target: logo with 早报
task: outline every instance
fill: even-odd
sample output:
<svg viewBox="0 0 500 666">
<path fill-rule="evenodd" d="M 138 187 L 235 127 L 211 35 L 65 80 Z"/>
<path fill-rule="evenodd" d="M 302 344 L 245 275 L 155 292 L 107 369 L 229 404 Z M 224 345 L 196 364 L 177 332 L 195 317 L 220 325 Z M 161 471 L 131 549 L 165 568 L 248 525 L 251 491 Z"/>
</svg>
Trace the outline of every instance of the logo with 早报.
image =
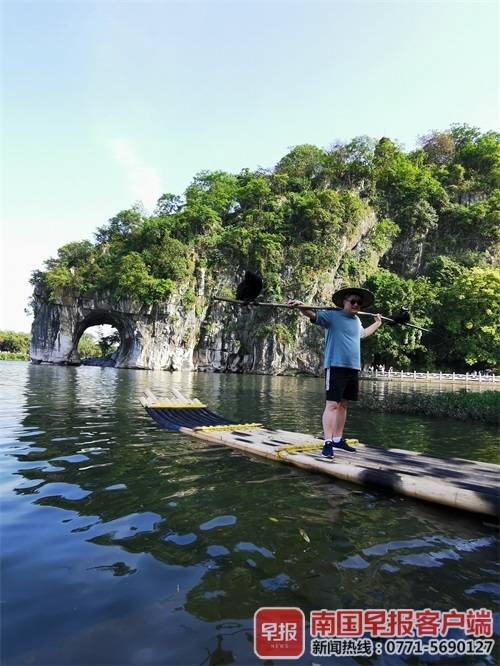
<svg viewBox="0 0 500 666">
<path fill-rule="evenodd" d="M 305 618 L 302 610 L 294 607 L 263 607 L 254 612 L 254 652 L 259 658 L 270 659 L 299 658 L 304 653 L 305 633 Z"/>
</svg>

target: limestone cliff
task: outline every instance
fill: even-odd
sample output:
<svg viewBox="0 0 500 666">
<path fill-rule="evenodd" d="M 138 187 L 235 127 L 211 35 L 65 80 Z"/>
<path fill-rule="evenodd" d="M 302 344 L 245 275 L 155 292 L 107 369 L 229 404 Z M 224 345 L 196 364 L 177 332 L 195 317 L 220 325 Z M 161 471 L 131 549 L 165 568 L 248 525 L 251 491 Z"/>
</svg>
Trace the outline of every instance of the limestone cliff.
<svg viewBox="0 0 500 666">
<path fill-rule="evenodd" d="M 288 374 L 300 372 L 319 374 L 321 367 L 322 331 L 313 326 L 297 312 L 280 309 L 238 307 L 212 300 L 221 289 L 234 293 L 236 275 L 230 266 L 215 279 L 207 280 L 207 269 L 197 267 L 189 283 L 195 300 L 185 298 L 186 284 L 181 285 L 164 303 L 154 306 L 126 300 L 117 301 L 105 295 L 87 298 L 68 290 L 58 297 L 48 298 L 41 286 L 35 288 L 32 305 L 34 313 L 30 354 L 31 360 L 36 363 L 79 364 L 78 343 L 85 330 L 94 325 L 109 324 L 116 328 L 120 336 L 120 344 L 114 366 L 123 368 L 176 369 L 228 372 L 246 372 L 270 374 Z M 346 252 L 361 253 L 367 238 L 377 223 L 375 215 L 370 211 L 348 236 L 339 238 L 339 263 L 310 280 L 306 291 L 286 294 L 313 303 L 329 303 L 333 292 L 341 282 L 337 271 Z M 286 267 L 284 271 L 293 274 L 293 267 Z"/>
</svg>

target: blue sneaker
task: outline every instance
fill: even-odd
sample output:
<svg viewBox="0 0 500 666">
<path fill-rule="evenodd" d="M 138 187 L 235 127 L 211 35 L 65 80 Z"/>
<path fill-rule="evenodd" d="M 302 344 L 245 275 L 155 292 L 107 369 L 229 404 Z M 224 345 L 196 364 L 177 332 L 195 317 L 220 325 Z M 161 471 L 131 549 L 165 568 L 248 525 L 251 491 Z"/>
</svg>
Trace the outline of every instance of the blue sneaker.
<svg viewBox="0 0 500 666">
<path fill-rule="evenodd" d="M 322 451 L 322 455 L 328 458 L 333 458 L 334 455 L 333 450 L 333 442 L 330 440 L 326 440 L 323 447 Z"/>
<path fill-rule="evenodd" d="M 332 441 L 332 447 L 340 449 L 349 452 L 356 452 L 356 449 L 347 444 L 346 440 L 343 438 L 338 442 L 336 442 Z"/>
</svg>

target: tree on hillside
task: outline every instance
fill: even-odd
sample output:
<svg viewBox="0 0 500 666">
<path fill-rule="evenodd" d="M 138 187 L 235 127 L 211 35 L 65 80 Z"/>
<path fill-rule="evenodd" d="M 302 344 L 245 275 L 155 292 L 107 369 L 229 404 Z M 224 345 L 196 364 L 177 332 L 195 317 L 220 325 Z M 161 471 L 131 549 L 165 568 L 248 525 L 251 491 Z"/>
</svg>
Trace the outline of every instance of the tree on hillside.
<svg viewBox="0 0 500 666">
<path fill-rule="evenodd" d="M 365 286 L 373 292 L 375 297 L 375 304 L 370 310 L 388 314 L 395 314 L 403 307 L 407 307 L 411 313 L 411 321 L 424 327 L 428 326 L 430 322 L 427 313 L 429 305 L 434 301 L 435 289 L 427 278 L 419 278 L 415 280 L 406 280 L 386 270 L 379 270 L 368 279 Z M 405 368 L 410 366 L 412 357 L 419 353 L 428 353 L 428 348 L 421 332 L 404 326 L 392 326 L 385 324 L 377 331 L 377 335 L 369 337 L 362 345 L 363 357 L 368 364 L 392 366 L 399 368 Z"/>
<path fill-rule="evenodd" d="M 286 174 L 288 177 L 289 189 L 292 191 L 298 191 L 313 188 L 316 182 L 320 177 L 325 167 L 326 161 L 326 156 L 324 151 L 313 145 L 307 144 L 303 144 L 295 147 L 276 164 L 275 172 L 279 174 Z"/>
<path fill-rule="evenodd" d="M 117 215 L 110 219 L 108 223 L 98 229 L 95 235 L 97 243 L 103 243 L 115 240 L 119 241 L 142 225 L 143 221 L 143 216 L 138 210 L 131 209 L 120 211 Z"/>
<path fill-rule="evenodd" d="M 452 162 L 455 154 L 455 142 L 452 135 L 448 132 L 443 132 L 433 131 L 419 138 L 419 145 L 421 145 L 428 161 L 438 165 L 449 164 Z"/>
<path fill-rule="evenodd" d="M 347 143 L 336 142 L 328 153 L 324 182 L 330 187 L 345 187 L 350 189 L 357 188 L 365 196 L 370 196 L 374 193 L 371 186 L 373 179 L 375 148 L 376 144 L 374 140 L 366 136 L 360 136 Z"/>
<path fill-rule="evenodd" d="M 165 193 L 158 199 L 154 214 L 157 217 L 168 216 L 173 214 L 179 211 L 183 204 L 183 198 L 179 196 L 175 195 L 171 193 Z"/>
<path fill-rule="evenodd" d="M 459 264 L 448 257 L 440 255 L 434 258 L 427 266 L 425 276 L 434 284 L 443 288 L 451 286 L 453 283 L 461 277 L 464 271 L 464 267 Z"/>
<path fill-rule="evenodd" d="M 436 343 L 440 357 L 444 363 L 465 367 L 496 368 L 500 362 L 500 269 L 475 267 L 466 270 L 439 295 L 439 306 L 435 306 L 433 313 L 436 329 L 441 332 L 441 344 Z"/>
<path fill-rule="evenodd" d="M 58 254 L 58 259 L 63 262 L 70 268 L 82 267 L 89 259 L 95 246 L 88 240 L 82 240 L 84 241 L 71 242 L 59 248 L 57 252 Z"/>
</svg>

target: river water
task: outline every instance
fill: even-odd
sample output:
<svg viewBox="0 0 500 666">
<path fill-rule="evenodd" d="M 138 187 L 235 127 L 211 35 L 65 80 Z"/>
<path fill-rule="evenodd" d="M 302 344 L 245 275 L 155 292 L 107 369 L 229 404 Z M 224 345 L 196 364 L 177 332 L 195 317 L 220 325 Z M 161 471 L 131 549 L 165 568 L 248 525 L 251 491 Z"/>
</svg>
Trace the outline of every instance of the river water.
<svg viewBox="0 0 500 666">
<path fill-rule="evenodd" d="M 497 529 L 490 521 L 346 483 L 163 431 L 145 413 L 138 400 L 145 387 L 164 398 L 172 387 L 208 403 L 213 410 L 241 422 L 260 421 L 269 426 L 319 434 L 323 399 L 321 379 L 118 370 L 112 368 L 36 366 L 14 361 L 0 364 L 0 442 L 2 501 L 2 664 L 165 664 L 257 664 L 253 649 L 253 613 L 261 606 L 294 606 L 305 611 L 342 608 L 489 609 L 499 615 L 499 542 Z M 409 417 L 371 412 L 354 407 L 348 418 L 348 434 L 376 446 L 396 447 L 498 463 L 497 430 L 479 423 Z M 369 659 L 311 657 L 307 650 L 299 664 L 373 664 L 442 663 L 433 658 L 374 657 Z M 493 657 L 465 657 L 447 663 L 494 664 L 499 652 Z M 362 391 L 381 390 L 371 382 L 363 382 Z M 400 390 L 396 383 L 383 390 Z"/>
</svg>

